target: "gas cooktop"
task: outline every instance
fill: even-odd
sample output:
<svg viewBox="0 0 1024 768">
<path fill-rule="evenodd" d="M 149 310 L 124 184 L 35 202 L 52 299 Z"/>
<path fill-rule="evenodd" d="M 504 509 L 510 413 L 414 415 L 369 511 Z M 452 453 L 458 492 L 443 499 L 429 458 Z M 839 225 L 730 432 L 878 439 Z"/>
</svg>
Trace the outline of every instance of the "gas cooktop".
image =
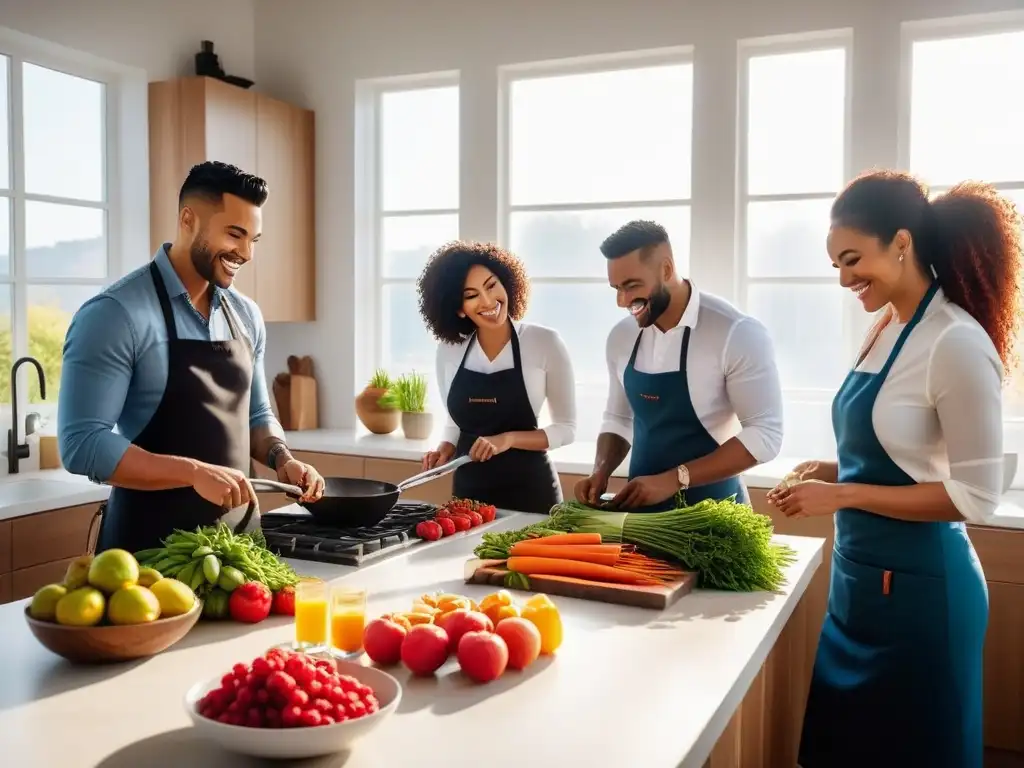
<svg viewBox="0 0 1024 768">
<path fill-rule="evenodd" d="M 269 549 L 280 556 L 296 559 L 357 566 L 418 543 L 414 530 L 419 522 L 433 518 L 438 507 L 428 503 L 410 501 L 397 503 L 384 519 L 374 526 L 354 528 L 327 526 L 315 522 L 310 513 L 296 505 L 263 514 L 261 518 L 262 530 Z"/>
</svg>

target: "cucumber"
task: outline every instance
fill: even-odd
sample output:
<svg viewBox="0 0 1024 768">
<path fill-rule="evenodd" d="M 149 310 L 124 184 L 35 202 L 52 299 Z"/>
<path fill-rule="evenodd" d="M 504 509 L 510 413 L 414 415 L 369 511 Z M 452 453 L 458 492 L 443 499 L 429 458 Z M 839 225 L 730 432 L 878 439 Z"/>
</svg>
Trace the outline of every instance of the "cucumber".
<svg viewBox="0 0 1024 768">
<path fill-rule="evenodd" d="M 236 568 L 229 565 L 224 565 L 221 569 L 217 585 L 222 590 L 229 593 L 245 582 L 246 578 L 244 574 Z"/>
</svg>

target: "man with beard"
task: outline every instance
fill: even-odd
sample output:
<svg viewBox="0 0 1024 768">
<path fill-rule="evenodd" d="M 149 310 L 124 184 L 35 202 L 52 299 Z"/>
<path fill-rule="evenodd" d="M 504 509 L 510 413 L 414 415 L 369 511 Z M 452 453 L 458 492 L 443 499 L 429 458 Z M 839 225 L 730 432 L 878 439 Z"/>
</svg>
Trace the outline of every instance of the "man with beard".
<svg viewBox="0 0 1024 768">
<path fill-rule="evenodd" d="M 74 318 L 66 335 L 58 408 L 58 429 L 62 460 L 67 470 L 113 486 L 102 518 L 97 551 L 120 547 L 134 552 L 156 546 L 175 529 L 192 529 L 222 521 L 237 531 L 253 530 L 260 523 L 256 497 L 247 477 L 251 458 L 275 468 L 281 481 L 300 486 L 309 501 L 322 496 L 324 482 L 315 469 L 292 458 L 286 446 L 283 432 L 271 409 L 262 365 L 267 333 L 258 305 L 232 288 L 235 275 L 251 259 L 262 228 L 261 208 L 268 195 L 265 181 L 224 163 L 208 162 L 193 166 L 180 191 L 177 240 L 161 247 L 150 264 L 138 268 L 83 305 Z"/>
<path fill-rule="evenodd" d="M 680 491 L 688 506 L 704 499 L 723 499 L 735 495 L 739 501 L 749 501 L 740 473 L 778 456 L 782 441 L 782 395 L 771 342 L 764 325 L 715 295 L 700 293 L 694 284 L 677 273 L 666 229 L 652 221 L 632 221 L 604 240 L 600 248 L 607 261 L 609 282 L 616 291 L 618 305 L 632 314 L 613 328 L 607 342 L 610 390 L 592 475 L 576 484 L 575 494 L 584 504 L 599 505 L 612 473 L 632 449 L 627 483 L 615 496 L 609 506 L 636 511 L 655 511 L 673 508 Z"/>
</svg>

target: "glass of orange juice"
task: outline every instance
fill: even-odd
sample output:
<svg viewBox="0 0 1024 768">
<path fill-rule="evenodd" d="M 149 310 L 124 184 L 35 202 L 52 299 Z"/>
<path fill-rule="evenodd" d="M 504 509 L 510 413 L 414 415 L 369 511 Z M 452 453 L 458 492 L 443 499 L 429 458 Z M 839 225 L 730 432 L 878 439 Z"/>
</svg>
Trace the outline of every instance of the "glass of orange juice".
<svg viewBox="0 0 1024 768">
<path fill-rule="evenodd" d="M 301 579 L 296 587 L 295 606 L 295 636 L 294 645 L 295 649 L 307 652 L 319 652 L 327 649 L 328 618 L 329 614 L 328 601 L 328 586 L 321 579 Z"/>
<path fill-rule="evenodd" d="M 366 612 L 366 591 L 345 586 L 337 586 L 331 590 L 331 651 L 333 655 L 343 657 L 354 656 L 362 651 Z"/>
</svg>

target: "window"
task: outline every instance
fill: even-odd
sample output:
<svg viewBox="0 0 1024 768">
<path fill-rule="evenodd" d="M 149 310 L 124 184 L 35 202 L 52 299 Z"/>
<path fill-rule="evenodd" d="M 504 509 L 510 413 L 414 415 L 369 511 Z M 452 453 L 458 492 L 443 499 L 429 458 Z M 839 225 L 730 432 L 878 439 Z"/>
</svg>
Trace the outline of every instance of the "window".
<svg viewBox="0 0 1024 768">
<path fill-rule="evenodd" d="M 504 241 L 525 262 L 533 285 L 527 320 L 557 329 L 571 352 L 575 369 L 578 422 L 577 441 L 596 440 L 608 390 L 605 342 L 611 327 L 625 316 L 608 285 L 605 263 L 598 248 L 601 240 L 631 219 L 654 219 L 668 229 L 680 271 L 688 271 L 690 232 L 692 94 L 693 64 L 677 59 L 628 69 L 578 71 L 570 74 L 541 74 L 533 70 L 507 72 L 508 115 L 506 157 L 507 190 L 504 195 Z"/>
<path fill-rule="evenodd" d="M 108 234 L 107 94 L 105 84 L 37 64 L 14 55 L 0 55 L 0 403 L 10 403 L 10 368 L 13 360 L 28 354 L 38 359 L 45 370 L 48 403 L 52 408 L 59 385 L 64 336 L 75 310 L 108 282 L 111 261 Z M 37 403 L 40 399 L 35 375 L 29 376 L 29 402 Z"/>
<path fill-rule="evenodd" d="M 1024 93 L 1024 24 L 1015 30 L 991 31 L 965 36 L 962 26 L 956 33 L 910 40 L 910 74 L 909 123 L 904 150 L 910 169 L 928 183 L 935 194 L 964 179 L 978 179 L 995 184 L 1024 211 L 1024 155 L 1021 151 L 1021 134 L 1024 129 L 1024 102 L 1014 94 Z M 1024 371 L 1018 369 L 1004 397 L 1004 415 L 1008 422 L 1005 438 L 1007 451 L 1024 450 Z"/>
<path fill-rule="evenodd" d="M 378 97 L 378 187 L 377 266 L 380 280 L 381 324 L 376 358 L 391 375 L 400 375 L 414 370 L 427 375 L 433 405 L 440 403 L 435 382 L 435 356 L 437 346 L 420 318 L 415 283 L 430 254 L 445 242 L 459 238 L 459 87 L 446 85 L 405 90 L 383 90 Z"/>
<path fill-rule="evenodd" d="M 738 240 L 742 257 L 739 273 L 740 295 L 747 310 L 766 325 L 772 337 L 785 396 L 785 428 L 784 456 L 825 455 L 836 450 L 828 413 L 832 397 L 848 370 L 856 322 L 851 295 L 840 287 L 825 248 L 831 202 L 843 185 L 846 175 L 848 47 L 844 41 L 818 43 L 813 47 L 783 49 L 762 42 L 741 47 Z"/>
</svg>

